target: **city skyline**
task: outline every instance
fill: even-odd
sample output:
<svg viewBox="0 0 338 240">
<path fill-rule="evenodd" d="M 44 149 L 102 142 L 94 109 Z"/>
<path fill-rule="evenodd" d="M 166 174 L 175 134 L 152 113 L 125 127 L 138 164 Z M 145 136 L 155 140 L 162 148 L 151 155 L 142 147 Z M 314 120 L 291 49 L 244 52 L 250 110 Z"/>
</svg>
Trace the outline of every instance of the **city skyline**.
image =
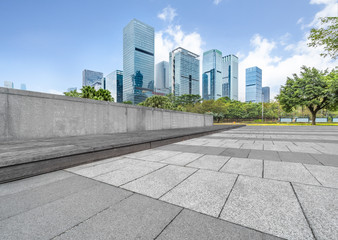
<svg viewBox="0 0 338 240">
<path fill-rule="evenodd" d="M 245 96 L 245 68 L 256 65 L 264 69 L 263 85 L 271 86 L 271 99 L 279 90 L 279 86 L 285 83 L 286 77 L 298 72 L 301 65 L 314 66 L 322 69 L 335 67 L 336 63 L 328 58 L 324 59 L 319 56 L 320 49 L 308 48 L 306 44 L 306 35 L 312 27 L 316 26 L 318 17 L 336 15 L 337 3 L 331 0 L 273 1 L 249 1 L 244 4 L 231 0 L 215 1 L 165 1 L 161 2 L 147 1 L 138 2 L 130 1 L 115 3 L 104 1 L 100 4 L 89 1 L 80 5 L 75 1 L 71 3 L 62 0 L 57 2 L 35 4 L 20 0 L 0 2 L 0 6 L 4 13 L 0 17 L 3 23 L 1 32 L 7 37 L 0 40 L 1 55 L 0 60 L 1 75 L 0 84 L 7 80 L 14 82 L 24 78 L 30 90 L 61 94 L 69 87 L 81 88 L 81 77 L 80 72 L 84 69 L 92 69 L 100 72 L 109 73 L 116 69 L 122 69 L 122 29 L 131 18 L 136 18 L 154 27 L 155 31 L 155 64 L 164 60 L 168 61 L 168 52 L 180 46 L 200 55 L 208 49 L 218 49 L 226 54 L 235 54 L 239 59 L 239 100 L 243 101 Z M 123 9 L 133 5 L 128 11 L 118 12 L 111 17 L 107 10 L 117 7 Z M 94 18 L 89 14 L 94 11 L 100 13 L 101 18 Z M 227 18 L 222 17 L 225 10 L 227 10 Z M 231 22 L 225 19 L 237 19 Z M 289 13 L 285 19 L 285 11 Z"/>
</svg>

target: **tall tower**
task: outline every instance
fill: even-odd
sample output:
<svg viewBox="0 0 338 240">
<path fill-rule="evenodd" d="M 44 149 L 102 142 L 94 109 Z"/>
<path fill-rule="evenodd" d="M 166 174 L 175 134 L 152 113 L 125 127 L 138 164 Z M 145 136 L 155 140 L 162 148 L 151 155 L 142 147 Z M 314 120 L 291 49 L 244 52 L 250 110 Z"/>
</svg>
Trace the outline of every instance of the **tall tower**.
<svg viewBox="0 0 338 240">
<path fill-rule="evenodd" d="M 151 96 L 154 88 L 154 28 L 133 18 L 123 30 L 123 101 L 132 101 L 135 105 L 145 100 L 146 98 Z"/>
<path fill-rule="evenodd" d="M 222 97 L 222 52 L 218 50 L 214 49 L 210 50 L 203 53 L 203 64 L 202 87 L 202 97 L 205 99 L 212 99 L 216 100 L 221 97 Z"/>
<path fill-rule="evenodd" d="M 82 73 L 82 86 L 95 86 L 97 84 L 101 85 L 101 82 L 103 77 L 103 73 L 89 70 L 85 69 Z"/>
<path fill-rule="evenodd" d="M 262 88 L 263 100 L 262 98 L 263 102 L 267 103 L 270 102 L 270 87 L 267 86 Z"/>
<path fill-rule="evenodd" d="M 247 68 L 246 71 L 246 102 L 255 102 L 257 103 L 262 101 L 262 70 L 256 66 L 255 67 Z"/>
<path fill-rule="evenodd" d="M 200 93 L 199 88 L 200 90 L 199 83 L 199 55 L 198 55 L 180 47 L 175 49 L 169 53 L 169 87 L 171 92 L 176 96 L 180 96 L 184 94 L 192 94 L 199 95 Z"/>
<path fill-rule="evenodd" d="M 224 97 L 228 97 L 232 100 L 238 100 L 238 57 L 234 55 L 230 55 L 224 56 L 222 59 L 222 96 Z"/>
</svg>

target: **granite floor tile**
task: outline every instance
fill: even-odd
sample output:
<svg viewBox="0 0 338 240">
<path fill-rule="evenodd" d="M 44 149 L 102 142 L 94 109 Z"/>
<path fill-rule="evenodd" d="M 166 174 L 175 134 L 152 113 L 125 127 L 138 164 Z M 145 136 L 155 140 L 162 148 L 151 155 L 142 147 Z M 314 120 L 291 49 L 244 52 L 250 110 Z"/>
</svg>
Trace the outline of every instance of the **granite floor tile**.
<svg viewBox="0 0 338 240">
<path fill-rule="evenodd" d="M 240 158 L 231 158 L 220 170 L 221 172 L 225 172 L 239 174 L 245 175 L 258 177 L 262 177 L 263 167 L 263 160 L 256 159 Z"/>
<path fill-rule="evenodd" d="M 223 156 L 209 155 L 205 155 L 188 164 L 187 166 L 197 168 L 211 170 L 217 171 L 231 158 L 229 157 Z"/>
</svg>

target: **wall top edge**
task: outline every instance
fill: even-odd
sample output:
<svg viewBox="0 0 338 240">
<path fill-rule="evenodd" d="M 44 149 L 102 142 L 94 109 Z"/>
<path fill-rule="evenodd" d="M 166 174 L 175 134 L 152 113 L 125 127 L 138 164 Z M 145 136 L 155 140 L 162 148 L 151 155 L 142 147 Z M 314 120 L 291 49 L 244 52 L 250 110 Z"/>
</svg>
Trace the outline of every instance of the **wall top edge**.
<svg viewBox="0 0 338 240">
<path fill-rule="evenodd" d="M 176 111 L 164 109 L 156 108 L 152 108 L 148 107 L 131 105 L 127 104 L 112 102 L 103 101 L 88 99 L 73 97 L 54 94 L 46 93 L 31 91 L 15 89 L 0 87 L 0 94 L 16 95 L 21 96 L 32 97 L 48 99 L 62 100 L 67 101 L 85 103 L 92 104 L 107 105 L 111 105 L 119 107 L 133 108 L 140 109 L 145 109 L 158 111 L 165 112 L 171 112 L 176 113 L 194 115 L 211 116 L 213 115 L 206 114 L 202 114 L 187 112 Z"/>
</svg>

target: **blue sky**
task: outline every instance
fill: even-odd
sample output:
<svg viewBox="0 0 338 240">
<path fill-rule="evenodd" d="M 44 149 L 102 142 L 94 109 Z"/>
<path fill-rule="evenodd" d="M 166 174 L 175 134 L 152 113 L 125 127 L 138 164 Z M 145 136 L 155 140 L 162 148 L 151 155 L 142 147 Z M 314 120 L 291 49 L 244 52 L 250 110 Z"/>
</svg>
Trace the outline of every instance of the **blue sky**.
<svg viewBox="0 0 338 240">
<path fill-rule="evenodd" d="M 117 69 L 122 69 L 122 29 L 131 19 L 136 18 L 154 27 L 156 35 L 155 44 L 155 61 L 167 60 L 169 51 L 178 45 L 200 54 L 204 51 L 215 48 L 221 50 L 224 56 L 231 53 L 239 55 L 240 60 L 239 89 L 240 99 L 244 100 L 245 68 L 257 65 L 263 70 L 263 85 L 271 85 L 273 97 L 278 91 L 280 85 L 294 72 L 299 72 L 299 67 L 304 64 L 321 68 L 332 67 L 338 63 L 318 57 L 319 49 L 306 48 L 306 35 L 311 27 L 316 26 L 318 16 L 338 16 L 338 5 L 335 0 L 167 0 L 136 0 L 132 1 L 86 0 L 77 1 L 55 0 L 5 0 L 0 2 L 1 13 L 0 18 L 0 86 L 3 86 L 5 80 L 13 81 L 16 89 L 25 82 L 28 90 L 55 93 L 61 93 L 69 87 L 81 87 L 81 74 L 83 69 L 97 70 L 107 74 Z"/>
</svg>

